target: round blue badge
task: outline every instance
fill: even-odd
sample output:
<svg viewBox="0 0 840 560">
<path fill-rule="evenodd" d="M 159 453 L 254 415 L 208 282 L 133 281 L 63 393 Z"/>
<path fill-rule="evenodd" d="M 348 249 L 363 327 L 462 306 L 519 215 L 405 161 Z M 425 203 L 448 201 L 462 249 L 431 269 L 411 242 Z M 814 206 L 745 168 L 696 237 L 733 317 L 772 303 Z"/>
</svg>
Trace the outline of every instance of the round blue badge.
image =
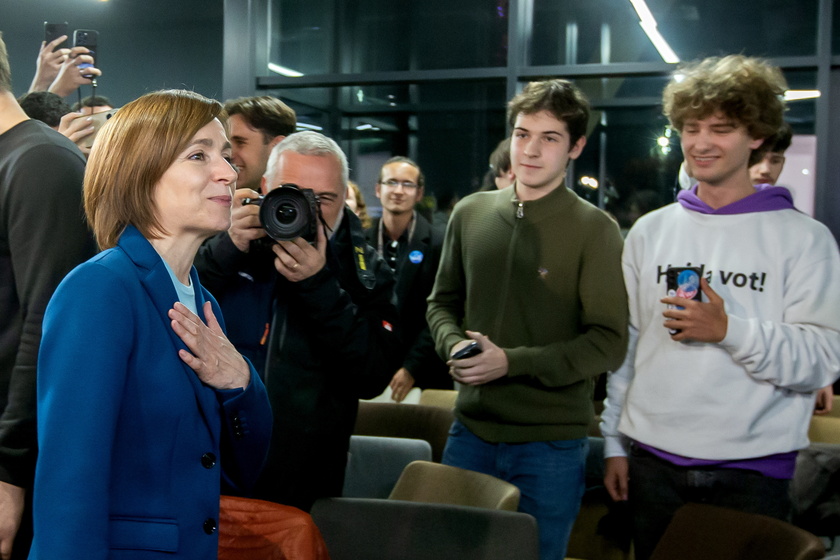
<svg viewBox="0 0 840 560">
<path fill-rule="evenodd" d="M 424 258 L 424 256 L 422 252 L 418 250 L 413 250 L 409 255 L 409 260 L 414 264 L 418 264 L 422 262 Z"/>
</svg>

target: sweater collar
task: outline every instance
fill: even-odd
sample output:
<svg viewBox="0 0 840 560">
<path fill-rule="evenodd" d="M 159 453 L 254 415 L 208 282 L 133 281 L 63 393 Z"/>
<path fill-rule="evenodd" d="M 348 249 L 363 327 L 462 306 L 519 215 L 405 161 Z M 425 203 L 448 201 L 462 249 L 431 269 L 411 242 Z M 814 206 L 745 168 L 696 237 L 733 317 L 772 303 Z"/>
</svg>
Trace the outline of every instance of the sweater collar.
<svg viewBox="0 0 840 560">
<path fill-rule="evenodd" d="M 515 191 L 515 184 L 498 192 L 497 207 L 501 215 L 509 222 L 515 221 L 521 206 L 521 217 L 526 218 L 530 221 L 538 221 L 553 215 L 577 202 L 578 196 L 566 187 L 564 182 L 559 186 L 546 195 L 538 199 L 529 201 L 519 201 Z"/>
<path fill-rule="evenodd" d="M 691 189 L 681 191 L 677 197 L 678 202 L 686 209 L 700 213 L 718 215 L 728 215 L 766 212 L 787 209 L 795 209 L 792 197 L 788 189 L 767 184 L 756 185 L 754 193 L 744 198 L 717 209 L 713 208 L 701 200 L 697 195 L 698 185 L 695 184 Z"/>
</svg>

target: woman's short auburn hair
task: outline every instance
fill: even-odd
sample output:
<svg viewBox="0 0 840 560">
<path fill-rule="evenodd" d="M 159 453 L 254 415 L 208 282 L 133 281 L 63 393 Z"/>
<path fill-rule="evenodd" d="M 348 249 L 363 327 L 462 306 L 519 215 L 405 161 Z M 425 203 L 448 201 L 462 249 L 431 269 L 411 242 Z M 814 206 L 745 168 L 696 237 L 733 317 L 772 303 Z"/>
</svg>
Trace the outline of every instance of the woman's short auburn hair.
<svg viewBox="0 0 840 560">
<path fill-rule="evenodd" d="M 166 90 L 146 94 L 120 108 L 101 130 L 92 149 L 84 177 L 84 207 L 99 246 L 103 249 L 113 248 L 127 225 L 132 224 L 148 239 L 158 238 L 164 231 L 157 218 L 153 191 L 163 175 L 199 130 L 216 118 L 224 119 L 222 106 L 219 102 L 187 90 Z"/>
</svg>

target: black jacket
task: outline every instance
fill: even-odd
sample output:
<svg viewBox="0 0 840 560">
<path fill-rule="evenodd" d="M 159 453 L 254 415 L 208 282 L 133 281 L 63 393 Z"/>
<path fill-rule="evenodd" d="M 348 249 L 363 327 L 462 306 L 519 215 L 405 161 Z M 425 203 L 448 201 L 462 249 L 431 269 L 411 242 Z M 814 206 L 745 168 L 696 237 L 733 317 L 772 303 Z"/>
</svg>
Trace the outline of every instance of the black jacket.
<svg viewBox="0 0 840 560">
<path fill-rule="evenodd" d="M 443 242 L 443 233 L 417 212 L 414 233 L 410 242 L 399 254 L 396 269 L 396 286 L 395 290 L 400 317 L 401 331 L 404 343 L 404 357 L 402 367 L 406 368 L 414 377 L 416 386 L 422 388 L 453 389 L 453 382 L 448 372 L 448 368 L 436 352 L 426 319 L 426 300 L 432 290 L 440 260 Z M 379 248 L 378 236 L 380 219 L 377 218 L 366 232 L 369 245 Z"/>
<path fill-rule="evenodd" d="M 232 265 L 249 265 L 248 270 L 263 270 L 264 263 L 250 262 L 260 259 L 273 263 L 273 258 L 260 251 L 239 255 L 228 266 L 214 259 L 223 254 L 224 239 L 221 235 L 211 239 L 200 252 L 196 264 L 203 282 L 222 301 L 229 300 L 229 290 L 245 281 L 252 285 L 255 305 L 261 305 L 266 284 L 272 289 L 272 310 L 266 348 L 265 381 L 274 414 L 272 441 L 266 465 L 253 496 L 308 510 L 315 498 L 341 495 L 350 436 L 355 423 L 359 398 L 372 398 L 383 391 L 399 364 L 398 318 L 393 296 L 393 277 L 388 266 L 365 241 L 358 218 L 346 209 L 341 225 L 329 244 L 326 267 L 310 278 L 294 284 L 277 274 L 253 283 L 238 273 L 244 269 Z M 229 332 L 233 323 L 245 323 L 251 311 L 240 297 L 237 309 L 223 309 Z M 257 323 L 264 321 L 259 307 L 254 318 Z M 224 270 L 228 271 L 227 288 L 221 280 Z M 228 312 L 242 316 L 230 321 Z"/>
</svg>

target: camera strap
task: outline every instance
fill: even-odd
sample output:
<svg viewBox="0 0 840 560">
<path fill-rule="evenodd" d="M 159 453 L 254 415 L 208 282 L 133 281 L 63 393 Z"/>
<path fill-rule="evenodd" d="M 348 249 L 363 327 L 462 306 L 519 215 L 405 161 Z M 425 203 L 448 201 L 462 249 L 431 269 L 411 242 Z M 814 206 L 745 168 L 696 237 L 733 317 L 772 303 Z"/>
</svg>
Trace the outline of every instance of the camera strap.
<svg viewBox="0 0 840 560">
<path fill-rule="evenodd" d="M 361 223 L 356 215 L 348 209 L 344 209 L 344 219 L 347 223 L 354 255 L 353 258 L 355 265 L 358 278 L 360 282 L 366 289 L 371 290 L 375 287 L 376 281 L 375 275 L 367 258 L 367 240 L 361 227 Z"/>
</svg>

